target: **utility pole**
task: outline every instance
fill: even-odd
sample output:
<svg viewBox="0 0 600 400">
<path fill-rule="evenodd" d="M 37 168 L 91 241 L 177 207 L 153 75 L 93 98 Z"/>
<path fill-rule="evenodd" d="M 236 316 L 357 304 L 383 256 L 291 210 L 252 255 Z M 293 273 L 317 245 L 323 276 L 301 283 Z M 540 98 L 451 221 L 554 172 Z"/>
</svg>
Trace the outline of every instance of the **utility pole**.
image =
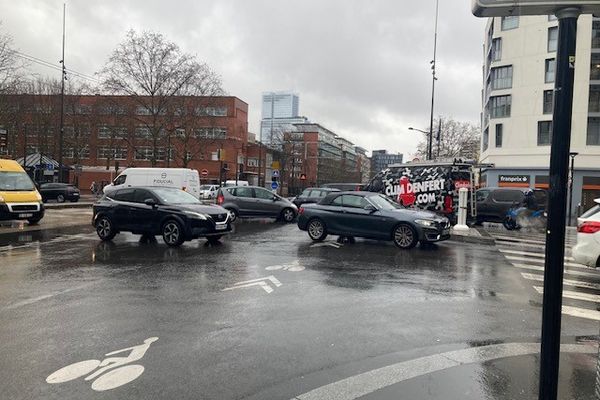
<svg viewBox="0 0 600 400">
<path fill-rule="evenodd" d="M 58 178 L 60 183 L 64 182 L 63 169 L 63 152 L 64 130 L 64 90 L 66 77 L 65 58 L 65 24 L 66 4 L 63 3 L 63 20 L 62 43 L 62 57 L 60 62 L 62 66 L 61 77 L 60 117 L 59 143 L 58 156 L 59 177 Z"/>
<path fill-rule="evenodd" d="M 573 194 L 574 172 L 574 163 L 575 157 L 580 153 L 576 152 L 570 152 L 571 162 L 570 170 L 569 191 L 569 197 L 568 216 L 568 220 L 567 224 L 570 225 L 572 224 L 572 206 Z"/>
<path fill-rule="evenodd" d="M 438 15 L 439 9 L 439 0 L 436 0 L 435 28 L 434 29 L 434 41 L 433 60 L 431 61 L 432 77 L 432 91 L 431 102 L 430 125 L 428 145 L 428 159 L 431 160 L 432 158 L 433 126 L 434 110 L 435 86 L 435 83 L 437 79 L 436 74 L 436 62 L 437 40 Z"/>
</svg>

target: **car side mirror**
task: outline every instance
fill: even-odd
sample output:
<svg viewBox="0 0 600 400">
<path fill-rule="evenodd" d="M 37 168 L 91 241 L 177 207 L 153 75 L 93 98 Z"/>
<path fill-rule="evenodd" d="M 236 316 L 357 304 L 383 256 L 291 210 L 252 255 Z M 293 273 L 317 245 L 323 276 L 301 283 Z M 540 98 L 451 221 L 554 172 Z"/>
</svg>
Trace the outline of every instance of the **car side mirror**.
<svg viewBox="0 0 600 400">
<path fill-rule="evenodd" d="M 145 199 L 144 203 L 149 206 L 154 207 L 155 207 L 157 203 L 156 202 L 154 199 L 148 198 L 149 199 Z"/>
<path fill-rule="evenodd" d="M 370 204 L 368 204 L 364 206 L 364 208 L 365 210 L 370 212 L 372 213 L 378 210 L 377 209 L 377 208 Z"/>
<path fill-rule="evenodd" d="M 272 198 L 273 201 L 278 201 L 279 200 L 278 196 L 275 196 L 275 194 Z"/>
</svg>

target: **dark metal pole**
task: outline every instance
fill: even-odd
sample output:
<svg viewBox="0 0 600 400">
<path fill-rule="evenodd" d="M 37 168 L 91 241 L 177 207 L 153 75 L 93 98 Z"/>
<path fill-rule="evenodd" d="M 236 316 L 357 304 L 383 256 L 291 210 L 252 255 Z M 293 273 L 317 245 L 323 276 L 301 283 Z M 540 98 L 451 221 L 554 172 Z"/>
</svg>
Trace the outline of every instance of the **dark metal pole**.
<svg viewBox="0 0 600 400">
<path fill-rule="evenodd" d="M 569 197 L 568 216 L 568 220 L 567 224 L 570 225 L 572 224 L 572 204 L 573 194 L 574 172 L 574 161 L 575 157 L 579 154 L 576 152 L 571 152 L 570 155 L 571 159 L 570 176 L 571 177 L 569 181 Z"/>
<path fill-rule="evenodd" d="M 563 282 L 565 228 L 567 187 L 573 94 L 574 70 L 576 43 L 577 20 L 580 13 L 577 8 L 566 8 L 555 13 L 559 20 L 559 32 L 556 68 L 552 141 L 549 174 L 549 200 L 546 236 L 544 279 L 540 367 L 539 400 L 556 400 L 559 365 L 561 325 L 562 290 Z"/>
<path fill-rule="evenodd" d="M 63 4 L 63 24 L 62 47 L 62 57 L 60 63 L 62 64 L 61 81 L 60 114 L 60 120 L 59 143 L 58 155 L 59 177 L 58 176 L 59 182 L 64 182 L 63 171 L 63 154 L 64 126 L 64 84 L 66 77 L 65 59 L 64 55 L 65 49 L 65 14 L 66 4 Z"/>
<path fill-rule="evenodd" d="M 433 60 L 431 61 L 432 75 L 432 92 L 431 103 L 430 126 L 428 138 L 428 159 L 431 160 L 432 158 L 433 127 L 434 104 L 435 92 L 435 83 L 437 79 L 436 74 L 436 62 L 437 40 L 438 12 L 439 10 L 439 0 L 436 0 L 436 11 L 435 20 L 434 39 L 434 43 Z"/>
</svg>

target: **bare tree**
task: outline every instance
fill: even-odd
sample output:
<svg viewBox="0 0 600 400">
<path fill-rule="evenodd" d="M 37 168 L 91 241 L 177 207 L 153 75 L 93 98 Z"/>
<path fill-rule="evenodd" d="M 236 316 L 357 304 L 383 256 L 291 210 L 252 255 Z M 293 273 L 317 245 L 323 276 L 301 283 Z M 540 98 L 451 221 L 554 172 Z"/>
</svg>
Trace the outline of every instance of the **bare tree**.
<svg viewBox="0 0 600 400">
<path fill-rule="evenodd" d="M 169 157 L 163 149 L 170 144 L 171 136 L 175 128 L 169 125 L 168 113 L 178 110 L 174 100 L 179 96 L 210 96 L 223 94 L 220 77 L 206 64 L 197 61 L 195 57 L 182 51 L 175 43 L 168 41 L 161 33 L 149 32 L 137 33 L 131 30 L 113 52 L 104 68 L 99 72 L 104 88 L 110 93 L 130 96 L 134 103 L 135 107 L 132 117 L 136 125 L 138 139 L 134 143 L 133 150 L 141 154 L 140 146 L 151 147 L 150 160 L 153 167 L 157 164 L 159 151 Z"/>
<path fill-rule="evenodd" d="M 479 127 L 469 122 L 462 122 L 449 118 L 442 117 L 436 120 L 433 127 L 433 139 L 432 152 L 434 158 L 457 158 L 477 160 L 479 155 L 480 131 Z M 420 156 L 424 158 L 427 154 L 427 134 L 424 134 L 423 139 L 417 146 L 417 151 Z M 440 139 L 438 140 L 438 134 Z"/>
<path fill-rule="evenodd" d="M 17 88 L 22 76 L 21 72 L 25 66 L 25 64 L 18 56 L 12 45 L 12 38 L 10 35 L 0 32 L 0 94 L 12 93 Z"/>
</svg>

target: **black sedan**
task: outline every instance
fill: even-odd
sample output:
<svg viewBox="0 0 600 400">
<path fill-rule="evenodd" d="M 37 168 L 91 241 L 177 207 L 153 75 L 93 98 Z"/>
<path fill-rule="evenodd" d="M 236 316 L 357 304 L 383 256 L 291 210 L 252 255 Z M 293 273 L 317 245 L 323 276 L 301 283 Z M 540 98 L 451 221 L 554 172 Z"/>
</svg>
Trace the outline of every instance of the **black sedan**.
<svg viewBox="0 0 600 400">
<path fill-rule="evenodd" d="M 39 191 L 41 195 L 44 202 L 46 202 L 49 200 L 55 200 L 60 203 L 64 202 L 68 200 L 72 202 L 77 202 L 80 198 L 80 193 L 79 189 L 72 185 L 67 184 L 63 183 L 45 183 L 40 185 Z"/>
<path fill-rule="evenodd" d="M 315 241 L 322 241 L 329 234 L 351 237 L 361 237 L 379 240 L 392 240 L 396 246 L 405 249 L 413 248 L 418 242 L 427 243 L 450 239 L 450 223 L 447 218 L 431 212 L 405 209 L 382 194 L 367 192 L 338 192 L 327 195 L 319 204 L 308 204 L 301 207 L 299 211 L 298 224 L 299 228 L 308 232 L 309 237 Z"/>
<path fill-rule="evenodd" d="M 306 188 L 301 194 L 293 199 L 293 203 L 298 207 L 304 204 L 320 202 L 326 195 L 335 192 L 339 192 L 339 189 L 331 188 Z"/>
<path fill-rule="evenodd" d="M 176 188 L 139 187 L 115 190 L 101 198 L 93 207 L 93 224 L 101 240 L 105 241 L 112 240 L 117 233 L 126 231 L 147 236 L 162 235 L 164 242 L 170 246 L 179 246 L 185 241 L 205 236 L 210 244 L 217 243 L 224 234 L 228 234 L 231 230 L 229 214 L 224 208 L 216 205 L 203 205 L 198 199 L 186 192 Z"/>
</svg>

